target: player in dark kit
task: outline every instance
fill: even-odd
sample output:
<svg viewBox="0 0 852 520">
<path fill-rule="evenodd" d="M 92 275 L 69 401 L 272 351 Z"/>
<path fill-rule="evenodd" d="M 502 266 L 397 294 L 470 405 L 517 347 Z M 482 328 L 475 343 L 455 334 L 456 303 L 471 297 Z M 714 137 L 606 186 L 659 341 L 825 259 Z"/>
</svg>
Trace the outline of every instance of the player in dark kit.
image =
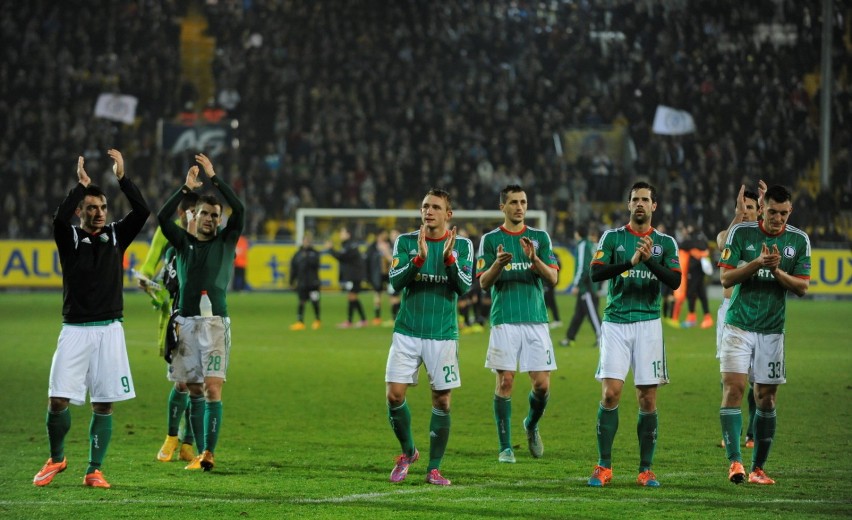
<svg viewBox="0 0 852 520">
<path fill-rule="evenodd" d="M 49 407 L 46 419 L 51 456 L 33 479 L 35 486 L 46 486 L 68 466 L 64 452 L 64 439 L 72 424 L 68 404 L 83 405 L 88 391 L 93 412 L 90 428 L 90 458 L 84 481 L 87 487 L 110 488 L 100 470 L 111 438 L 112 426 L 112 403 L 135 398 L 135 393 L 127 355 L 123 326 L 123 253 L 141 230 L 151 212 L 139 190 L 125 175 L 123 157 L 119 151 L 112 149 L 107 152 L 114 161 L 113 169 L 120 188 L 130 203 L 131 211 L 121 220 L 106 225 L 108 210 L 104 192 L 92 183 L 84 168 L 84 157 L 78 157 L 77 171 L 78 183 L 58 207 L 53 219 L 54 239 L 57 245 L 63 274 L 63 324 L 51 367 L 49 383 Z M 72 225 L 71 220 L 76 215 L 82 223 L 79 227 Z"/>
<path fill-rule="evenodd" d="M 290 330 L 300 331 L 305 329 L 304 319 L 306 303 L 310 300 L 313 308 L 315 318 L 311 326 L 314 331 L 321 327 L 320 303 L 320 286 L 319 272 L 320 266 L 320 253 L 312 246 L 312 237 L 310 233 L 306 233 L 303 238 L 301 247 L 292 258 L 290 266 L 290 286 L 296 290 L 298 297 L 297 321 L 290 326 Z"/>
</svg>

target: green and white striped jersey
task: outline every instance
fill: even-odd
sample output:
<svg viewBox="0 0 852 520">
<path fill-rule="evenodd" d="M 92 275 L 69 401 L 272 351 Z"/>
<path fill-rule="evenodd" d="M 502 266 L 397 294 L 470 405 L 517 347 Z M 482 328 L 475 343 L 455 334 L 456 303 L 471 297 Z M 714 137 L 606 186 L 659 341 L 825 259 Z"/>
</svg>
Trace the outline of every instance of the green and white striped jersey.
<svg viewBox="0 0 852 520">
<path fill-rule="evenodd" d="M 661 283 L 643 261 L 636 265 L 609 280 L 607 302 L 604 313 L 604 321 L 616 323 L 631 323 L 661 318 Z M 600 240 L 591 264 L 621 264 L 630 262 L 642 237 L 647 235 L 653 240 L 652 253 L 649 262 L 657 262 L 665 268 L 681 273 L 677 244 L 674 238 L 653 228 L 644 234 L 638 234 L 628 225 L 605 231 Z"/>
<path fill-rule="evenodd" d="M 442 340 L 458 339 L 457 297 L 470 289 L 473 273 L 473 245 L 469 239 L 457 235 L 453 252 L 456 261 L 446 266 L 443 259 L 443 250 L 449 231 L 440 239 L 426 239 L 428 250 L 426 262 L 419 268 L 413 261 L 418 253 L 418 239 L 420 230 L 400 235 L 394 243 L 392 264 L 389 273 L 390 283 L 397 293 L 401 294 L 401 306 L 395 322 L 394 332 L 418 338 Z"/>
<path fill-rule="evenodd" d="M 524 235 L 531 240 L 539 257 L 546 264 L 555 269 L 559 269 L 550 238 L 546 231 L 526 226 L 521 231 L 513 233 L 501 226 L 483 235 L 477 254 L 477 278 L 496 261 L 498 245 L 502 244 L 503 250 L 513 255 L 513 261 L 505 266 L 503 271 L 490 290 L 492 298 L 490 321 L 492 326 L 508 323 L 547 323 L 549 319 L 544 299 L 543 280 L 532 268 L 533 264 L 524 252 L 520 240 Z"/>
<path fill-rule="evenodd" d="M 762 222 L 745 222 L 736 225 L 731 229 L 718 265 L 723 268 L 734 269 L 745 264 L 760 256 L 764 242 L 770 249 L 776 244 L 781 254 L 781 261 L 778 268 L 797 278 L 809 279 L 811 267 L 811 249 L 808 234 L 788 224 L 778 235 L 770 235 L 763 229 Z M 749 331 L 767 334 L 784 333 L 787 290 L 778 283 L 768 269 L 759 269 L 751 278 L 735 286 L 724 322 Z"/>
</svg>

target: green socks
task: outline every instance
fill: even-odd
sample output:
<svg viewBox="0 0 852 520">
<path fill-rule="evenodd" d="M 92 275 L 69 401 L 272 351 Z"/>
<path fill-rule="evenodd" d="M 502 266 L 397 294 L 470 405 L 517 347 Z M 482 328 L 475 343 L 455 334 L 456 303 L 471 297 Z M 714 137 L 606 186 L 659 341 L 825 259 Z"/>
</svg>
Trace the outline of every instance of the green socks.
<svg viewBox="0 0 852 520">
<path fill-rule="evenodd" d="M 67 408 L 60 412 L 53 412 L 49 410 L 46 415 L 46 424 L 49 442 L 51 458 L 54 462 L 61 462 L 64 458 L 64 439 L 71 426 L 71 421 L 70 410 Z"/>
<path fill-rule="evenodd" d="M 178 433 L 180 422 L 189 403 L 188 392 L 180 392 L 173 386 L 170 393 L 168 403 L 168 426 L 167 431 L 169 436 L 176 436 Z"/>
<path fill-rule="evenodd" d="M 600 403 L 597 418 L 597 438 L 599 454 L 599 458 L 598 465 L 608 468 L 612 467 L 611 458 L 612 448 L 615 436 L 618 429 L 619 418 L 618 417 L 618 407 L 611 409 L 607 409 Z"/>
<path fill-rule="evenodd" d="M 183 444 L 194 444 L 194 437 L 193 430 L 191 424 L 191 412 L 189 404 L 189 399 L 187 396 L 186 406 L 183 413 L 184 417 L 184 426 L 182 436 L 179 431 L 179 435 Z"/>
<path fill-rule="evenodd" d="M 531 431 L 537 429 L 537 424 L 544 413 L 549 397 L 549 393 L 545 393 L 543 396 L 539 397 L 531 390 L 528 397 L 530 407 L 526 421 L 526 428 Z"/>
<path fill-rule="evenodd" d="M 430 423 L 430 455 L 427 473 L 439 467 L 447 445 L 449 436 L 451 423 L 449 410 L 446 411 L 433 408 Z"/>
<path fill-rule="evenodd" d="M 101 467 L 111 438 L 112 430 L 112 414 L 105 415 L 93 413 L 90 425 L 90 441 L 89 464 L 85 474 L 91 473 Z"/>
<path fill-rule="evenodd" d="M 754 439 L 755 435 L 754 426 L 755 423 L 756 403 L 754 396 L 754 392 L 753 385 L 750 385 L 748 390 L 747 397 L 748 406 L 749 412 L 749 421 L 746 434 L 748 438 Z"/>
<path fill-rule="evenodd" d="M 776 429 L 776 411 L 774 408 L 769 410 L 757 409 L 755 415 L 754 428 L 755 438 L 754 436 L 755 448 L 753 452 L 751 472 L 757 467 L 763 468 L 767 460 Z"/>
<path fill-rule="evenodd" d="M 202 394 L 198 396 L 190 396 L 190 426 L 196 441 L 196 449 L 198 454 L 201 454 L 205 448 L 204 444 L 205 440 L 204 430 L 205 418 L 205 400 Z"/>
<path fill-rule="evenodd" d="M 393 408 L 388 403 L 388 418 L 391 427 L 400 444 L 403 453 L 407 456 L 413 456 L 415 448 L 411 434 L 411 418 L 410 411 L 407 405 L 407 401 L 404 401 L 400 406 Z"/>
<path fill-rule="evenodd" d="M 733 462 L 742 460 L 742 456 L 740 450 L 740 437 L 742 429 L 742 413 L 740 407 L 722 407 L 720 410 L 720 418 L 722 430 L 722 436 L 725 443 L 726 454 L 729 461 Z"/>
<path fill-rule="evenodd" d="M 204 437 L 204 450 L 214 453 L 218 439 L 222 420 L 222 401 L 205 402 L 204 424 L 205 422 Z"/>
<path fill-rule="evenodd" d="M 511 448 L 511 417 L 512 413 L 511 402 L 511 397 L 505 398 L 495 394 L 494 399 L 494 415 L 496 424 L 499 443 L 499 449 L 501 452 Z"/>
<path fill-rule="evenodd" d="M 640 410 L 638 415 L 637 430 L 640 452 L 640 460 L 639 473 L 649 470 L 652 464 L 653 460 L 657 437 L 658 421 L 658 416 L 656 411 L 652 412 L 644 412 Z"/>
</svg>

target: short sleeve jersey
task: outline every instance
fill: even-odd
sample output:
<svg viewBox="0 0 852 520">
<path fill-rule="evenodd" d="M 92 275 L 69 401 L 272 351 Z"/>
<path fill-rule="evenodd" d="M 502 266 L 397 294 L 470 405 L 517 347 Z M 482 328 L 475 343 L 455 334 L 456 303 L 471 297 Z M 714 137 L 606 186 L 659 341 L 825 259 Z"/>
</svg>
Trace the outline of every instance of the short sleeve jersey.
<svg viewBox="0 0 852 520">
<path fill-rule="evenodd" d="M 470 289 L 473 273 L 473 245 L 469 239 L 457 236 L 452 254 L 456 261 L 446 266 L 443 259 L 444 244 L 450 233 L 437 240 L 427 239 L 427 258 L 420 268 L 413 262 L 418 253 L 419 230 L 398 236 L 393 247 L 393 258 L 389 274 L 391 284 L 401 295 L 400 309 L 395 322 L 394 331 L 401 334 L 424 339 L 447 340 L 458 339 L 457 301 L 459 295 L 465 293 Z"/>
<path fill-rule="evenodd" d="M 604 321 L 616 323 L 629 323 L 652 320 L 660 318 L 661 283 L 645 263 L 641 262 L 609 280 L 607 302 L 604 313 Z M 630 262 L 639 241 L 644 236 L 648 236 L 653 240 L 652 253 L 649 262 L 655 262 L 670 270 L 681 272 L 677 243 L 674 238 L 652 228 L 645 234 L 638 234 L 627 225 L 618 228 L 605 231 L 600 240 L 592 260 L 592 264 L 621 264 Z"/>
<path fill-rule="evenodd" d="M 778 235 L 770 235 L 764 229 L 761 222 L 746 222 L 735 225 L 730 232 L 718 265 L 723 268 L 732 269 L 742 266 L 760 256 L 763 243 L 771 249 L 775 244 L 781 254 L 781 262 L 778 268 L 797 278 L 810 279 L 811 261 L 811 249 L 808 235 L 803 231 L 788 225 Z M 778 283 L 768 269 L 759 269 L 751 278 L 735 286 L 724 322 L 749 331 L 767 334 L 784 333 L 787 290 Z"/>
<path fill-rule="evenodd" d="M 496 261 L 498 245 L 503 245 L 503 250 L 513 255 L 513 261 L 506 265 L 502 273 L 491 288 L 492 303 L 490 317 L 491 326 L 509 323 L 547 323 L 549 319 L 544 299 L 543 280 L 533 269 L 533 264 L 524 252 L 520 239 L 525 236 L 531 240 L 537 255 L 547 265 L 555 269 L 559 269 L 549 236 L 546 231 L 526 226 L 521 231 L 513 233 L 501 226 L 483 235 L 478 249 L 476 272 L 478 278 Z"/>
</svg>

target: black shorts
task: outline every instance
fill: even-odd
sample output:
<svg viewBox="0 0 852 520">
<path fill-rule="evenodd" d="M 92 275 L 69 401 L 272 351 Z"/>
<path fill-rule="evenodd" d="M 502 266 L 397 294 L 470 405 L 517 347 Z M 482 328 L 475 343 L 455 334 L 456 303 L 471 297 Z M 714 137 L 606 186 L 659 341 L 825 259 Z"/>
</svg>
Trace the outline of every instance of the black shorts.
<svg viewBox="0 0 852 520">
<path fill-rule="evenodd" d="M 307 301 L 311 299 L 311 293 L 316 291 L 317 293 L 320 289 L 320 286 L 299 286 L 296 290 L 299 300 Z"/>
<path fill-rule="evenodd" d="M 362 286 L 362 280 L 358 280 L 348 281 L 341 281 L 341 287 L 343 291 L 348 293 L 357 294 L 361 292 Z"/>
<path fill-rule="evenodd" d="M 382 292 L 387 288 L 389 281 L 389 276 L 385 274 L 384 276 L 371 278 L 370 283 L 373 290 L 377 292 Z"/>
</svg>

